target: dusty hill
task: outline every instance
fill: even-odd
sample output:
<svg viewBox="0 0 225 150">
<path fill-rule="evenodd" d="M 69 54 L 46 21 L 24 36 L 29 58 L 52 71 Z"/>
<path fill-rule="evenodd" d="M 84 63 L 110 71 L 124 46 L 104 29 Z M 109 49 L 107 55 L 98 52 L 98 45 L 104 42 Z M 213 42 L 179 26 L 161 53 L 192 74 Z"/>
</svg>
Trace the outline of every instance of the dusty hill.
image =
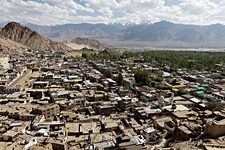
<svg viewBox="0 0 225 150">
<path fill-rule="evenodd" d="M 27 47 L 18 43 L 8 39 L 4 37 L 0 37 L 0 52 L 7 53 L 11 53 L 9 54 L 21 52 L 22 51 L 27 50 Z"/>
<path fill-rule="evenodd" d="M 78 50 L 80 50 L 84 48 L 92 48 L 87 45 L 80 45 L 75 43 L 67 42 L 69 41 L 63 43 L 67 44 L 66 45 L 77 51 Z"/>
<path fill-rule="evenodd" d="M 14 22 L 10 22 L 4 27 L 0 30 L 0 36 L 4 37 L 11 40 L 23 45 L 27 46 L 29 48 L 37 50 L 57 50 L 55 51 L 62 50 L 71 50 L 71 48 L 62 43 L 53 41 L 43 37 L 41 35 L 34 31 L 18 23 Z"/>
<path fill-rule="evenodd" d="M 77 38 L 70 40 L 68 40 L 65 42 L 68 46 L 75 45 L 73 44 L 81 46 L 83 45 L 83 47 L 96 49 L 97 50 L 104 50 L 107 46 L 101 43 L 97 40 L 88 38 L 84 38 L 78 37 Z"/>
</svg>

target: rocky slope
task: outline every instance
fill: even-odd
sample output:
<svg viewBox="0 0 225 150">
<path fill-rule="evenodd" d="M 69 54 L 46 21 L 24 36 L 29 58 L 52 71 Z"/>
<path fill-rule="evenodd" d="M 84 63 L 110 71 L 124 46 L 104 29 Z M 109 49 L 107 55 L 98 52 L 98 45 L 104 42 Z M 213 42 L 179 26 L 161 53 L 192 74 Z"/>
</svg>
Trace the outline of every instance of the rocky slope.
<svg viewBox="0 0 225 150">
<path fill-rule="evenodd" d="M 34 31 L 18 23 L 14 22 L 10 22 L 4 27 L 0 30 L 0 36 L 18 43 L 27 47 L 31 49 L 38 50 L 53 50 L 60 51 L 67 50 L 71 50 L 71 48 L 60 42 L 55 42 L 46 38 L 42 37 L 41 35 Z"/>
<path fill-rule="evenodd" d="M 107 46 L 101 43 L 97 40 L 88 38 L 84 38 L 78 37 L 77 38 L 70 40 L 65 41 L 65 43 L 69 45 L 74 44 L 82 46 L 88 48 L 90 48 L 98 50 L 105 50 L 103 49 L 107 48 Z"/>
<path fill-rule="evenodd" d="M 0 37 L 0 52 L 7 54 L 8 53 L 12 54 L 14 53 L 18 53 L 28 49 L 27 47 L 23 45 L 13 41 L 4 37 Z"/>
</svg>

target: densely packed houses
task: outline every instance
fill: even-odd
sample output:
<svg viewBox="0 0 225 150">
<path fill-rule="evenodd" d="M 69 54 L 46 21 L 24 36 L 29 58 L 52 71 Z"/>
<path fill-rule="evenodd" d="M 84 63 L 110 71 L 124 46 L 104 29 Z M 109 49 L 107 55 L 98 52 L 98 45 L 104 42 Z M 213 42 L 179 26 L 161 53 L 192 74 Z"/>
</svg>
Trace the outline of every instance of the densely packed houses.
<svg viewBox="0 0 225 150">
<path fill-rule="evenodd" d="M 225 79 L 214 79 L 209 72 L 199 72 L 189 73 L 188 71 L 181 69 L 174 70 L 137 60 L 129 59 L 125 63 L 109 61 L 90 61 L 81 59 L 72 61 L 64 60 L 64 53 L 50 53 L 38 51 L 33 54 L 33 58 L 30 53 L 24 53 L 19 56 L 7 56 L 8 65 L 1 65 L 0 70 L 0 149 L 6 149 L 21 150 L 25 149 L 36 150 L 40 149 L 57 150 L 97 150 L 124 149 L 131 150 L 154 149 L 204 149 L 209 150 L 213 148 L 221 149 L 225 149 L 225 109 L 219 107 L 220 104 L 225 102 Z M 133 70 L 141 66 L 146 70 L 151 77 L 156 78 L 160 75 L 160 80 L 156 79 L 153 85 L 140 85 L 136 84 Z M 118 84 L 118 77 L 120 73 L 122 76 L 122 82 Z M 221 71 L 225 68 L 221 66 Z"/>
</svg>

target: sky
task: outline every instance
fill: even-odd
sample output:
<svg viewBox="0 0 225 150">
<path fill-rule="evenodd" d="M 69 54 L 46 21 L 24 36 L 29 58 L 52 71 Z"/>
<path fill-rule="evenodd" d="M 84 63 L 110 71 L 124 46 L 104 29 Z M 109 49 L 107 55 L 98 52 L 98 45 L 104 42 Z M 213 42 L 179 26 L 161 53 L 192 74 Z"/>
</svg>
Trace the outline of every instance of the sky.
<svg viewBox="0 0 225 150">
<path fill-rule="evenodd" d="M 169 21 L 177 23 L 202 25 L 209 24 L 214 24 L 218 23 L 225 24 L 225 0 L 1 0 L 0 9 L 0 22 L 4 22 L 15 21 L 23 23 L 32 23 L 42 25 L 50 25 L 72 23 L 133 23 L 137 24 L 145 22 L 157 22 L 163 20 Z"/>
</svg>

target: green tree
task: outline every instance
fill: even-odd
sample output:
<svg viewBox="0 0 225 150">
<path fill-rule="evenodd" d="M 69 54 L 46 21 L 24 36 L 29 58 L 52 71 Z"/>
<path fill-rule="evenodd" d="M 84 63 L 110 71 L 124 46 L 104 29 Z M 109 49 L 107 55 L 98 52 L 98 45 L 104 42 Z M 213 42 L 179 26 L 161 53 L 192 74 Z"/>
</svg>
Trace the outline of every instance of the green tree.
<svg viewBox="0 0 225 150">
<path fill-rule="evenodd" d="M 144 102 L 144 103 L 148 102 L 148 98 L 144 96 L 140 96 L 140 101 Z"/>
<path fill-rule="evenodd" d="M 151 83 L 152 81 L 149 77 L 149 75 L 147 71 L 143 68 L 139 68 L 135 71 L 134 76 L 135 80 L 137 84 L 146 85 L 152 84 Z"/>
<path fill-rule="evenodd" d="M 162 78 L 163 74 L 163 73 L 164 72 L 160 71 L 156 73 L 158 78 Z"/>
<path fill-rule="evenodd" d="M 88 54 L 84 53 L 82 53 L 82 57 L 85 58 L 89 57 L 88 56 Z"/>
<path fill-rule="evenodd" d="M 152 83 L 151 81 L 151 86 L 154 87 L 156 86 L 156 82 L 154 80 Z"/>
<path fill-rule="evenodd" d="M 163 85 L 159 87 L 159 89 L 164 90 L 171 90 L 171 87 L 170 87 L 166 85 Z"/>
<path fill-rule="evenodd" d="M 163 80 L 163 78 L 161 77 L 151 77 L 152 80 L 156 82 L 162 82 Z"/>
<path fill-rule="evenodd" d="M 64 61 L 68 61 L 68 58 L 66 57 L 63 58 Z"/>
<path fill-rule="evenodd" d="M 214 101 L 210 101 L 212 102 L 208 102 L 207 105 L 207 109 L 211 110 L 212 111 L 218 111 L 216 110 L 221 111 L 219 110 L 224 109 L 225 106 L 223 106 L 225 105 L 220 102 Z"/>
<path fill-rule="evenodd" d="M 117 81 L 118 85 L 122 85 L 123 82 L 123 78 L 122 73 L 119 73 L 117 77 Z"/>
<path fill-rule="evenodd" d="M 112 70 L 113 69 L 109 68 L 105 71 L 105 76 L 108 78 L 112 78 Z"/>
<path fill-rule="evenodd" d="M 183 95 L 188 93 L 188 91 L 184 89 L 181 89 L 178 91 L 179 95 Z"/>
</svg>

